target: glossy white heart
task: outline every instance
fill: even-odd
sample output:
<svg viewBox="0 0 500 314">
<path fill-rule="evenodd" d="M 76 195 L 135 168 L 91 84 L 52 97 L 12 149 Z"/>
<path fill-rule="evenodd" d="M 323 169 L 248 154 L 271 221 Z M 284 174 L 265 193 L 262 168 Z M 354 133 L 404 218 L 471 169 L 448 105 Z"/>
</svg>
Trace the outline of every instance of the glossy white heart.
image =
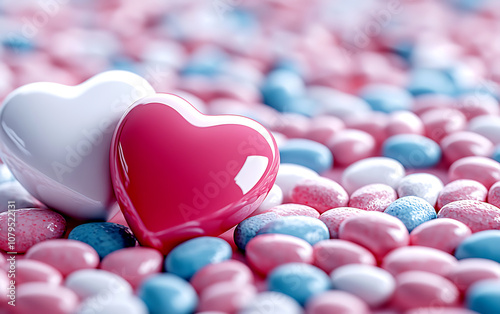
<svg viewBox="0 0 500 314">
<path fill-rule="evenodd" d="M 124 71 L 108 71 L 95 76 L 76 87 L 44 82 L 30 84 L 20 87 L 7 96 L 0 110 L 0 157 L 7 165 L 17 179 L 30 193 L 49 207 L 74 217 L 86 219 L 105 217 L 107 209 L 113 204 L 115 200 L 109 173 L 109 153 L 112 134 L 119 120 L 128 107 L 138 99 L 156 93 L 150 84 L 140 76 Z"/>
</svg>

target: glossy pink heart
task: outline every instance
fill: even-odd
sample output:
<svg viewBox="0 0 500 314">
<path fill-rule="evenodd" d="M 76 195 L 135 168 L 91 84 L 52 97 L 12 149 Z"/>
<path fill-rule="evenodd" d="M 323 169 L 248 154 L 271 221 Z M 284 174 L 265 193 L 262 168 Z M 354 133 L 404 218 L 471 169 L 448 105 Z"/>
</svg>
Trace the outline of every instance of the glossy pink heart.
<svg viewBox="0 0 500 314">
<path fill-rule="evenodd" d="M 279 164 L 279 152 L 273 137 L 262 125 L 248 118 L 237 116 L 213 116 L 203 115 L 182 98 L 168 94 L 156 94 L 137 101 L 122 118 L 113 137 L 110 156 L 111 174 L 115 192 L 125 218 L 141 244 L 159 249 L 165 253 L 180 242 L 193 237 L 207 235 L 216 236 L 226 231 L 250 215 L 264 199 L 275 181 Z"/>
</svg>

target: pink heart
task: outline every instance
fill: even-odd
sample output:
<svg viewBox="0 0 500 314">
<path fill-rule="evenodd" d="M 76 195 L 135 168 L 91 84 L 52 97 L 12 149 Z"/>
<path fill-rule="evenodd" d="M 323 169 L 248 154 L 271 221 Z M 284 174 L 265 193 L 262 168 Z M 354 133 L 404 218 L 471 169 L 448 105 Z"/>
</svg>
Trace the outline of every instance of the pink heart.
<svg viewBox="0 0 500 314">
<path fill-rule="evenodd" d="M 141 244 L 159 249 L 165 253 L 179 243 L 194 237 L 207 235 L 216 236 L 226 231 L 250 215 L 263 201 L 275 181 L 279 164 L 279 152 L 273 137 L 262 125 L 248 118 L 237 116 L 213 116 L 203 115 L 182 98 L 167 94 L 156 94 L 137 101 L 127 112 L 120 121 L 113 137 L 110 158 L 111 174 L 115 193 L 125 218 Z"/>
</svg>

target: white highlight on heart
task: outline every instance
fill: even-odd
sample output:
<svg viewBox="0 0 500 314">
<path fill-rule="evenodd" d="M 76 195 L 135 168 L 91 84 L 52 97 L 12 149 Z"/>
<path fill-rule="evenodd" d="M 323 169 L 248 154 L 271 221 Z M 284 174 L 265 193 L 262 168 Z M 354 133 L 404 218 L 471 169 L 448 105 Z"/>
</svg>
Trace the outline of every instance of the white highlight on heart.
<svg viewBox="0 0 500 314">
<path fill-rule="evenodd" d="M 263 156 L 256 156 L 252 155 L 247 157 L 242 167 L 234 179 L 236 184 L 241 188 L 244 195 L 253 188 L 259 181 L 262 177 L 266 170 L 269 162 L 268 158 Z"/>
</svg>

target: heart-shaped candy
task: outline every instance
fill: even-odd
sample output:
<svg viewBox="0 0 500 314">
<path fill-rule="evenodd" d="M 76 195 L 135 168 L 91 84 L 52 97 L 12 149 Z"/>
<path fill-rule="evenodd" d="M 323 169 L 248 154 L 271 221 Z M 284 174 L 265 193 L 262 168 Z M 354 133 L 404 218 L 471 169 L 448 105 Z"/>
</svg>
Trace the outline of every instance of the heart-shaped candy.
<svg viewBox="0 0 500 314">
<path fill-rule="evenodd" d="M 14 90 L 5 100 L 0 112 L 0 128 L 1 158 L 8 166 L 18 181 L 35 197 L 51 208 L 77 218 L 105 218 L 107 208 L 115 201 L 109 174 L 109 150 L 114 129 L 127 108 L 141 97 L 154 94 L 154 90 L 147 81 L 135 74 L 124 71 L 109 71 L 97 75 L 76 87 L 44 82 L 29 84 Z"/>
<path fill-rule="evenodd" d="M 226 231 L 250 215 L 264 199 L 275 181 L 279 164 L 278 148 L 271 134 L 259 123 L 241 116 L 210 116 L 202 114 L 180 97 L 168 94 L 157 94 L 138 100 L 126 113 L 116 129 L 112 143 L 110 165 L 115 193 L 126 220 L 141 244 L 159 249 L 165 253 L 178 243 L 193 237 L 207 235 L 216 236 Z"/>
</svg>

